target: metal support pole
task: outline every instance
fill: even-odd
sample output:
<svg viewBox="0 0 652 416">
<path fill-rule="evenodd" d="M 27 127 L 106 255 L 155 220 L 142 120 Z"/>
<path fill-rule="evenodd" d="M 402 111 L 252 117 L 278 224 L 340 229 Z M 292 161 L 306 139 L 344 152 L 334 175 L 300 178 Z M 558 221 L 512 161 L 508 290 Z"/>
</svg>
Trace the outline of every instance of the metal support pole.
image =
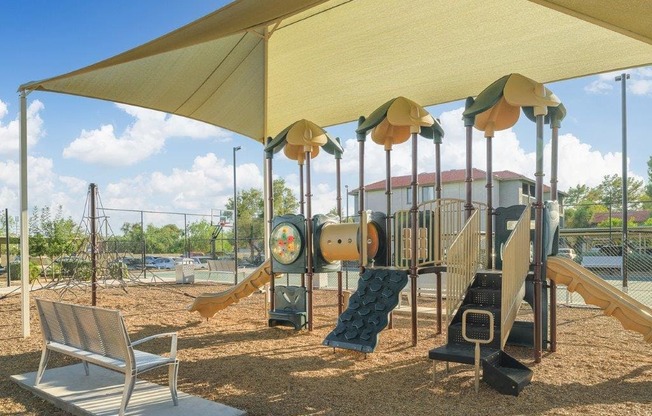
<svg viewBox="0 0 652 416">
<path fill-rule="evenodd" d="M 492 153 L 492 137 L 486 137 L 486 163 L 487 167 L 486 176 L 486 200 L 487 204 L 486 223 L 486 232 L 487 266 L 488 269 L 493 269 L 493 192 L 492 194 L 493 186 Z"/>
<path fill-rule="evenodd" d="M 234 180 L 233 195 L 234 221 L 233 231 L 234 237 L 234 285 L 237 285 L 238 281 L 238 242 L 237 219 L 238 212 L 237 205 L 237 183 L 236 160 L 236 152 L 237 150 L 235 146 L 233 149 L 233 176 Z"/>
<path fill-rule="evenodd" d="M 27 115 L 26 94 L 25 90 L 21 90 L 20 93 L 20 185 L 20 251 L 21 299 L 21 310 L 22 332 L 24 338 L 30 336 L 30 314 L 29 291 L 29 229 L 27 177 Z"/>
<path fill-rule="evenodd" d="M 314 317 L 313 310 L 313 259 L 312 255 L 313 251 L 312 245 L 313 239 L 312 231 L 311 204 L 311 176 L 310 167 L 311 155 L 310 151 L 305 152 L 306 160 L 306 231 L 307 271 L 307 290 L 306 288 L 308 304 L 308 330 L 313 331 L 313 321 Z"/>
<path fill-rule="evenodd" d="M 96 225 L 97 221 L 96 208 L 96 202 L 97 188 L 96 184 L 92 183 L 89 186 L 90 200 L 89 209 L 90 231 L 91 255 L 91 305 L 96 307 L 97 301 L 97 232 Z"/>
<path fill-rule="evenodd" d="M 336 199 L 336 206 L 337 212 L 341 223 L 342 213 L 342 206 L 341 183 L 341 154 L 339 151 L 335 151 L 336 171 L 336 190 L 337 194 Z M 344 301 L 343 297 L 342 272 L 342 262 L 340 262 L 340 267 L 337 273 L 338 307 L 338 316 L 342 314 L 343 310 L 343 305 Z"/>
<path fill-rule="evenodd" d="M 472 173 L 472 142 L 474 121 L 475 117 L 464 117 L 464 123 L 466 131 L 466 162 L 465 193 L 465 219 L 468 220 L 473 212 L 472 196 L 472 184 L 473 180 Z M 474 99 L 471 97 L 467 97 L 465 104 L 465 108 L 469 108 L 474 103 Z"/>
<path fill-rule="evenodd" d="M 436 246 L 440 251 L 441 247 L 441 196 L 442 192 L 441 175 L 441 144 L 436 140 L 435 147 L 435 178 L 436 182 L 435 187 L 435 197 L 438 202 L 437 217 L 437 231 L 435 235 L 437 242 Z M 438 271 L 436 274 L 436 283 L 437 297 L 436 301 L 437 317 L 437 334 L 442 334 L 442 286 L 441 282 L 442 274 Z"/>
<path fill-rule="evenodd" d="M 614 79 L 621 82 L 621 101 L 622 123 L 622 207 L 622 219 L 623 223 L 622 232 L 622 280 L 623 290 L 626 294 L 628 291 L 628 242 L 628 197 L 627 193 L 628 189 L 627 160 L 627 129 L 626 106 L 626 81 L 630 76 L 626 72 L 622 74 Z"/>
<path fill-rule="evenodd" d="M 187 214 L 184 213 L 184 254 L 186 257 L 190 257 L 189 253 L 188 238 L 188 233 L 187 218 Z"/>
<path fill-rule="evenodd" d="M 273 183 L 272 173 L 273 165 L 273 151 L 269 151 L 265 153 L 267 165 L 267 178 L 266 184 L 267 188 L 268 208 L 267 219 L 268 217 L 267 228 L 267 235 L 271 237 L 272 227 L 272 222 L 274 215 L 274 206 Z M 275 278 L 270 279 L 269 299 L 270 311 L 275 310 Z M 272 137 L 267 137 L 267 144 L 271 143 Z M 270 262 L 270 267 L 272 267 L 272 276 L 274 275 L 273 271 L 272 262 Z M 266 247 L 266 253 L 270 248 Z"/>
<path fill-rule="evenodd" d="M 542 356 L 543 323 L 542 320 L 542 287 L 543 283 L 542 279 L 543 267 L 542 255 L 543 243 L 543 154 L 544 147 L 543 136 L 544 114 L 536 115 L 536 171 L 535 175 L 536 179 L 535 227 L 534 256 L 534 358 L 536 363 L 541 362 Z"/>
<path fill-rule="evenodd" d="M 10 271 L 11 267 L 10 262 L 10 253 L 9 246 L 10 242 L 9 231 L 9 223 L 8 210 L 6 207 L 5 212 L 5 222 L 6 244 L 6 263 L 7 283 L 7 287 L 11 287 L 11 280 Z"/>
<path fill-rule="evenodd" d="M 385 242 L 386 246 L 386 265 L 391 267 L 391 241 L 392 237 L 391 230 L 392 201 L 391 200 L 392 196 L 391 175 L 391 146 L 385 149 L 386 159 L 386 181 L 385 185 L 386 205 L 386 238 Z M 388 320 L 388 329 L 393 329 L 393 312 L 390 312 Z"/>
<path fill-rule="evenodd" d="M 302 163 L 299 163 L 299 182 L 300 190 L 299 188 L 300 200 L 300 214 L 303 215 L 305 214 L 305 207 L 304 184 L 304 167 Z M 301 281 L 301 287 L 306 287 L 305 277 L 305 273 L 301 273 L 300 277 Z"/>
<path fill-rule="evenodd" d="M 412 204 L 410 212 L 411 214 L 411 256 L 410 269 L 411 291 L 411 315 L 412 337 L 412 345 L 417 346 L 417 333 L 418 329 L 417 314 L 417 263 L 418 255 L 417 251 L 418 231 L 418 190 L 417 155 L 418 148 L 417 133 L 412 133 L 412 173 L 411 182 Z"/>
<path fill-rule="evenodd" d="M 140 218 L 141 232 L 140 239 L 141 237 L 142 263 L 142 270 L 144 274 L 144 279 L 147 279 L 147 269 L 145 265 L 146 251 L 146 240 L 144 228 L 144 213 L 141 209 L 140 214 Z"/>
<path fill-rule="evenodd" d="M 366 137 L 364 133 L 357 133 L 357 139 L 359 146 L 359 182 L 358 203 L 359 209 L 358 213 L 360 219 L 362 216 L 362 214 L 365 208 L 365 202 L 364 167 L 364 152 L 365 148 L 364 145 Z M 361 254 L 360 261 L 360 273 L 362 274 L 364 271 L 364 260 Z M 358 126 L 362 125 L 366 119 L 362 116 L 358 119 Z M 360 253 L 364 251 L 360 248 Z M 365 242 L 361 242 L 361 244 L 365 244 Z"/>
<path fill-rule="evenodd" d="M 551 145 L 551 177 L 550 181 L 551 187 L 551 199 L 556 202 L 558 198 L 557 188 L 558 178 L 558 137 L 559 121 L 551 117 L 551 126 L 552 130 Z M 550 292 L 550 352 L 556 352 L 557 348 L 557 294 L 556 283 L 551 279 L 549 284 Z"/>
</svg>

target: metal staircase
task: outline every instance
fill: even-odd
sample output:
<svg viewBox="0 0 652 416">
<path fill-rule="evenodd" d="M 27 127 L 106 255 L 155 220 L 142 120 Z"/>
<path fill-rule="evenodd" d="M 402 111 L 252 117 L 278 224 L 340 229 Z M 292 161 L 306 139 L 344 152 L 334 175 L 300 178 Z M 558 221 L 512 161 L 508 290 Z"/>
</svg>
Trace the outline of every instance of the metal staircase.
<svg viewBox="0 0 652 416">
<path fill-rule="evenodd" d="M 474 364 L 474 344 L 465 340 L 462 334 L 462 318 L 464 311 L 471 309 L 487 311 L 494 315 L 493 341 L 481 347 L 481 360 L 483 371 L 483 380 L 492 387 L 503 394 L 518 395 L 522 389 L 530 383 L 533 374 L 531 370 L 506 353 L 501 348 L 501 340 L 506 335 L 501 332 L 502 280 L 502 273 L 498 271 L 484 271 L 476 274 L 474 281 L 469 288 L 461 306 L 457 310 L 448 327 L 447 344 L 429 351 L 429 358 L 435 360 L 468 364 Z M 484 314 L 474 313 L 467 313 L 466 332 L 470 338 L 483 340 L 490 338 L 489 318 Z"/>
<path fill-rule="evenodd" d="M 503 270 L 479 271 L 473 268 L 473 263 L 469 266 L 468 257 L 475 257 L 475 246 L 480 243 L 469 239 L 465 235 L 478 235 L 479 225 L 474 213 L 470 218 L 457 240 L 451 245 L 448 268 L 449 287 L 451 293 L 447 293 L 447 308 L 449 322 L 447 336 L 447 344 L 429 351 L 429 358 L 434 360 L 474 364 L 476 343 L 482 343 L 479 359 L 482 364 L 484 381 L 503 394 L 518 395 L 523 388 L 531 382 L 532 371 L 504 352 L 503 348 L 514 323 L 520 305 L 525 293 L 525 280 L 529 273 L 530 259 L 530 209 L 524 209 L 505 244 L 499 248 L 503 262 Z M 466 256 L 457 256 L 458 246 Z"/>
</svg>

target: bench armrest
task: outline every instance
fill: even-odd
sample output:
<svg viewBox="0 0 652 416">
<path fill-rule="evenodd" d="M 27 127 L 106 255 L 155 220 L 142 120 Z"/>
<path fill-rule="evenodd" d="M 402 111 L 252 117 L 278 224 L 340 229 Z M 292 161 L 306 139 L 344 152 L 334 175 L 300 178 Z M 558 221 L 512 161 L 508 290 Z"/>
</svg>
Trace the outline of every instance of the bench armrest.
<svg viewBox="0 0 652 416">
<path fill-rule="evenodd" d="M 150 341 L 154 339 L 166 337 L 170 337 L 171 339 L 170 358 L 175 359 L 177 350 L 177 332 L 170 332 L 168 333 L 163 333 L 150 336 L 132 342 L 131 345 L 134 346 Z"/>
</svg>

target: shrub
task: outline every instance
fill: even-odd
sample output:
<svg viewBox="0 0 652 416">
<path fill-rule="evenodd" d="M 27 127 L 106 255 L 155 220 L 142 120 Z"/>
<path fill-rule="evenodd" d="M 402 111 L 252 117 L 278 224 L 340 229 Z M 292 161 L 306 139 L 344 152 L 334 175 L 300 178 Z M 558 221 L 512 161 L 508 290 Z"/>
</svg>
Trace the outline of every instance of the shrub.
<svg viewBox="0 0 652 416">
<path fill-rule="evenodd" d="M 30 284 L 37 280 L 39 276 L 41 271 L 41 267 L 36 263 L 30 262 L 29 265 L 29 282 Z M 12 262 L 10 266 L 10 280 L 21 280 L 21 271 L 20 262 Z"/>
</svg>

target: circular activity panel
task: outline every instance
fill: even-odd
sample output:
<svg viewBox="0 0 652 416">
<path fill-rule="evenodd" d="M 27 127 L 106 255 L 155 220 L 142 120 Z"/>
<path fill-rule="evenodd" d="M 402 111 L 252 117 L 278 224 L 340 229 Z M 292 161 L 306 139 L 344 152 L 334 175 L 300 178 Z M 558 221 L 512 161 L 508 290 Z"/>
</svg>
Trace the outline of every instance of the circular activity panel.
<svg viewBox="0 0 652 416">
<path fill-rule="evenodd" d="M 271 253 L 275 260 L 282 264 L 287 265 L 296 261 L 299 257 L 301 253 L 303 245 L 303 240 L 299 231 L 295 225 L 288 223 L 281 223 L 273 229 L 270 240 L 272 247 Z"/>
</svg>

